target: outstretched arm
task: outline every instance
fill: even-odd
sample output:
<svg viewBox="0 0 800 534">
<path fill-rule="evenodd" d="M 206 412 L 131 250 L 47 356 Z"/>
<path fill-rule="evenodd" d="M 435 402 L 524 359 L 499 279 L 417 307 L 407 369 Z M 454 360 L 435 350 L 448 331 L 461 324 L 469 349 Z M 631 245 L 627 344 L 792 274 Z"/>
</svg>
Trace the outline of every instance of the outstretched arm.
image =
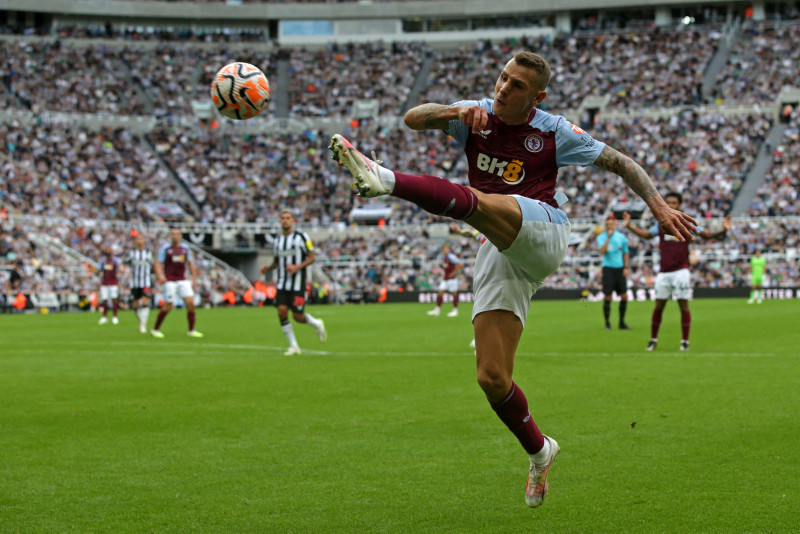
<svg viewBox="0 0 800 534">
<path fill-rule="evenodd" d="M 623 217 L 624 225 L 623 223 L 624 228 L 628 229 L 638 236 L 644 239 L 649 239 L 653 237 L 650 232 L 635 225 L 631 224 L 631 217 L 628 212 L 624 212 Z"/>
<path fill-rule="evenodd" d="M 640 165 L 627 156 L 606 145 L 596 160 L 594 165 L 620 176 L 631 189 L 647 204 L 657 221 L 664 231 L 682 241 L 688 240 L 692 241 L 697 232 L 695 220 L 687 215 L 668 206 L 656 189 L 650 177 Z"/>
<path fill-rule="evenodd" d="M 724 236 L 731 227 L 731 215 L 727 215 L 724 219 L 722 229 L 716 232 L 705 230 L 699 235 L 705 239 L 712 239 Z"/>
<path fill-rule="evenodd" d="M 473 134 L 485 128 L 488 121 L 488 112 L 479 106 L 453 106 L 431 103 L 427 103 L 415 107 L 407 111 L 404 117 L 405 125 L 414 130 L 447 129 L 451 121 L 458 120 L 471 127 Z"/>
</svg>

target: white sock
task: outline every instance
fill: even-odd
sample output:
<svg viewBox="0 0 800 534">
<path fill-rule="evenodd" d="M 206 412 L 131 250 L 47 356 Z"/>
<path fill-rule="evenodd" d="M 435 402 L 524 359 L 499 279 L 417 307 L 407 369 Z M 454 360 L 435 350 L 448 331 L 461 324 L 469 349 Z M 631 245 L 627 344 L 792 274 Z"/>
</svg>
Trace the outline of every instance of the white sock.
<svg viewBox="0 0 800 534">
<path fill-rule="evenodd" d="M 149 316 L 149 307 L 140 306 L 137 310 L 137 315 L 139 319 L 140 325 L 141 327 L 145 327 Z"/>
<path fill-rule="evenodd" d="M 311 314 L 307 313 L 305 315 L 306 321 L 309 325 L 315 328 L 316 328 L 320 325 L 319 320 L 314 317 Z"/>
<path fill-rule="evenodd" d="M 544 463 L 547 459 L 549 455 L 550 449 L 550 445 L 549 441 L 545 438 L 543 448 L 535 454 L 529 455 L 535 464 L 540 464 Z"/>
<path fill-rule="evenodd" d="M 289 323 L 285 325 L 281 325 L 281 329 L 283 333 L 291 347 L 299 348 L 297 342 L 293 329 L 292 325 L 293 324 Z"/>
<path fill-rule="evenodd" d="M 380 180 L 389 191 L 390 195 L 393 191 L 395 186 L 396 181 L 394 172 L 381 166 L 376 164 L 377 168 L 378 168 Z"/>
</svg>

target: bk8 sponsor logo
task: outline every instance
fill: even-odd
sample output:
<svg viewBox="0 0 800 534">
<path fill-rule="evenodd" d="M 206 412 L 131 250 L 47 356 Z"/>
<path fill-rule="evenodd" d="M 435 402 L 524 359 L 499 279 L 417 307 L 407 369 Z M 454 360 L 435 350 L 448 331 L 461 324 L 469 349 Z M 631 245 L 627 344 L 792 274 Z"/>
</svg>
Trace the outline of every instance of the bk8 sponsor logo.
<svg viewBox="0 0 800 534">
<path fill-rule="evenodd" d="M 490 174 L 494 174 L 501 178 L 506 184 L 515 184 L 524 180 L 525 175 L 525 171 L 523 167 L 524 163 L 519 160 L 504 161 L 494 157 L 479 153 L 477 157 L 476 165 L 479 170 L 484 171 Z"/>
</svg>

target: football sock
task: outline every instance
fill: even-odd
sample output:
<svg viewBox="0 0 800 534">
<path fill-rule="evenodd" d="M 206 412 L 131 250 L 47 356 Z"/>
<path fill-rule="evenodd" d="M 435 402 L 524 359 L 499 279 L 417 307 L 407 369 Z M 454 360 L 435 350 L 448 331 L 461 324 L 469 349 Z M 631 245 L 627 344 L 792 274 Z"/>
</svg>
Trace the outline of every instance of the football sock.
<svg viewBox="0 0 800 534">
<path fill-rule="evenodd" d="M 164 319 L 168 312 L 162 309 L 161 309 L 158 314 L 154 327 L 154 330 L 158 331 Z"/>
<path fill-rule="evenodd" d="M 146 326 L 149 314 L 149 307 L 144 306 L 140 306 L 137 310 L 137 315 L 139 319 L 140 326 Z"/>
<path fill-rule="evenodd" d="M 103 317 L 107 317 L 108 307 L 108 306 L 107 302 L 103 302 L 101 305 L 101 308 L 103 313 Z"/>
<path fill-rule="evenodd" d="M 541 464 L 546 461 L 549 455 L 550 449 L 550 443 L 546 440 L 544 440 L 542 449 L 536 453 L 532 455 L 530 455 L 532 460 L 537 464 Z"/>
<path fill-rule="evenodd" d="M 436 307 L 439 308 L 440 308 L 443 302 L 443 296 L 442 294 L 438 294 L 437 296 Z"/>
<path fill-rule="evenodd" d="M 662 320 L 663 310 L 654 309 L 652 316 L 651 323 L 651 339 L 657 339 L 660 326 Z"/>
<path fill-rule="evenodd" d="M 115 318 L 118 314 L 119 305 L 118 301 L 115 300 L 113 303 L 113 315 Z"/>
<path fill-rule="evenodd" d="M 298 347 L 297 341 L 293 329 L 292 325 L 287 318 L 285 321 L 281 320 L 281 329 L 284 335 L 289 343 L 290 347 Z"/>
<path fill-rule="evenodd" d="M 619 320 L 620 324 L 624 324 L 625 320 L 624 322 L 627 306 L 627 300 L 620 300 L 619 311 L 620 316 Z"/>
<path fill-rule="evenodd" d="M 610 319 L 611 306 L 611 302 L 607 300 L 605 300 L 603 304 L 603 311 L 604 317 L 606 324 L 608 324 Z"/>
<path fill-rule="evenodd" d="M 462 220 L 469 217 L 476 211 L 478 204 L 478 199 L 474 192 L 467 187 L 453 183 L 445 179 L 429 175 L 411 175 L 395 172 L 395 184 L 391 195 L 412 202 L 426 211 L 435 215 L 445 216 L 457 220 Z"/>
<path fill-rule="evenodd" d="M 315 328 L 317 328 L 319 324 L 319 320 L 315 318 L 315 317 L 308 313 L 305 313 L 305 315 L 306 323 Z"/>
<path fill-rule="evenodd" d="M 689 337 L 691 322 L 691 314 L 689 310 L 681 311 L 681 320 L 682 336 L 682 340 L 687 340 L 688 342 Z"/>
<path fill-rule="evenodd" d="M 189 331 L 193 331 L 195 326 L 195 311 L 188 311 L 187 314 L 188 321 L 189 327 Z"/>
<path fill-rule="evenodd" d="M 453 298 L 453 307 L 455 310 L 458 306 L 459 300 L 459 295 L 458 293 L 454 293 Z"/>
<path fill-rule="evenodd" d="M 511 388 L 505 399 L 497 403 L 489 403 L 501 420 L 517 438 L 528 454 L 532 455 L 537 453 L 543 448 L 545 440 L 531 416 L 529 410 L 527 400 L 523 393 L 513 381 Z"/>
</svg>

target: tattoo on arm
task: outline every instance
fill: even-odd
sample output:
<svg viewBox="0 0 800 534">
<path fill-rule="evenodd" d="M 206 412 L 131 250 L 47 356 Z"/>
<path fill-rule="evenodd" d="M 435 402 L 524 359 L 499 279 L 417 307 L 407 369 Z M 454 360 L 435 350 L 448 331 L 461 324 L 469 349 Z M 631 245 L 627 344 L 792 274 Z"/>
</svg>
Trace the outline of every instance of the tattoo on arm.
<svg viewBox="0 0 800 534">
<path fill-rule="evenodd" d="M 596 160 L 594 164 L 603 169 L 618 175 L 623 179 L 628 186 L 650 206 L 653 200 L 661 198 L 651 179 L 644 169 L 637 163 L 627 156 L 606 145 Z"/>
<path fill-rule="evenodd" d="M 429 103 L 417 106 L 406 112 L 404 119 L 406 125 L 415 130 L 440 129 L 446 129 L 450 121 L 457 117 L 457 111 L 451 106 Z"/>
</svg>

